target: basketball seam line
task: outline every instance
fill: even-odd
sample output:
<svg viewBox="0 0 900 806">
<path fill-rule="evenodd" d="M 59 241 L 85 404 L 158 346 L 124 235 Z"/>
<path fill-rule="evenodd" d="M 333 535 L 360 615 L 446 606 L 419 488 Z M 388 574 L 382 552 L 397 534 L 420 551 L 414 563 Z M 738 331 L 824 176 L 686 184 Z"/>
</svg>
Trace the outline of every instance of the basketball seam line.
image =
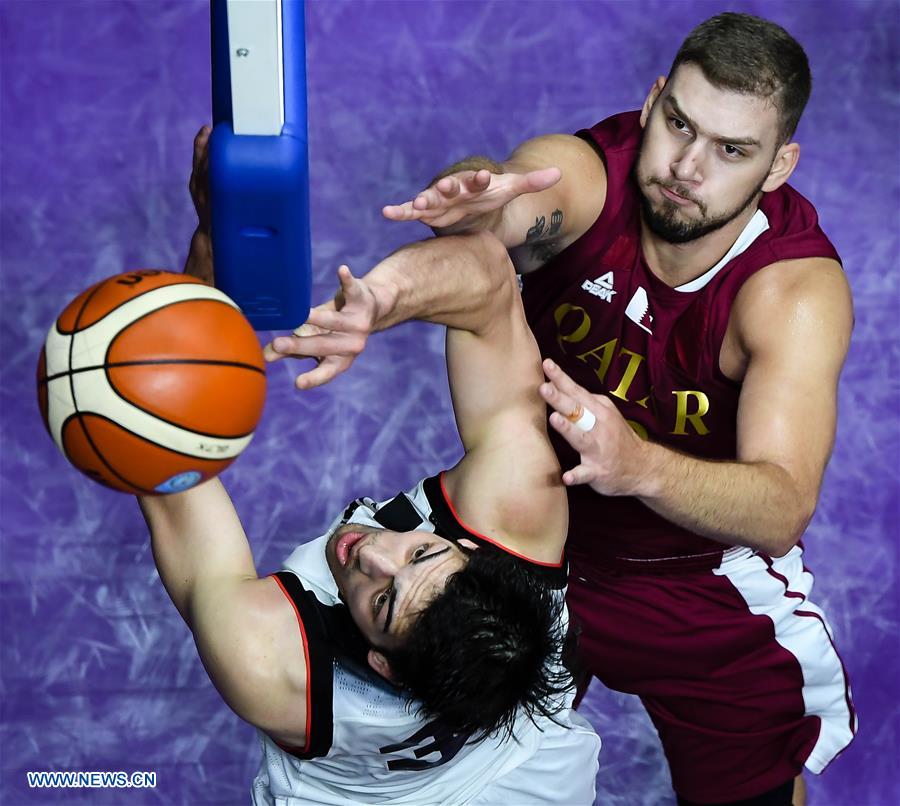
<svg viewBox="0 0 900 806">
<path fill-rule="evenodd" d="M 109 355 L 120 336 L 135 325 L 159 312 L 176 306 L 194 302 L 211 302 L 218 305 L 223 305 L 231 310 L 235 310 L 233 307 L 224 301 L 215 299 L 190 297 L 191 298 L 175 300 L 168 303 L 159 303 L 154 307 L 131 320 L 117 332 L 112 336 L 107 346 L 104 358 L 104 363 L 109 363 L 108 360 Z M 237 309 L 238 316 L 243 316 L 239 309 Z M 149 293 L 162 289 L 152 289 Z"/>
<path fill-rule="evenodd" d="M 145 365 L 175 365 L 190 364 L 220 366 L 229 366 L 253 371 L 265 376 L 265 370 L 251 364 L 221 360 L 207 359 L 149 359 L 138 361 L 111 362 L 85 367 L 81 367 L 57 373 L 38 380 L 41 385 L 66 376 L 94 370 Z"/>
<path fill-rule="evenodd" d="M 183 283 L 172 283 L 156 287 L 144 290 L 125 300 L 119 303 L 105 313 L 100 318 L 88 325 L 85 329 L 92 327 L 97 324 L 123 306 L 149 293 L 165 288 L 181 285 Z M 80 316 L 88 302 L 93 295 L 106 281 L 101 281 L 98 285 L 98 287 L 85 301 L 79 314 L 76 318 L 74 325 L 76 329 L 80 321 Z M 61 335 L 73 335 L 79 332 L 77 329 L 69 331 L 60 329 L 58 319 L 55 325 L 57 332 Z M 188 282 L 183 285 L 199 285 L 205 287 L 209 287 L 206 283 L 200 282 L 198 283 Z M 220 302 L 223 301 L 203 297 L 198 299 Z M 165 270 L 154 270 L 161 274 Z"/>
<path fill-rule="evenodd" d="M 155 492 L 133 483 L 119 473 L 107 460 L 94 442 L 83 421 L 75 393 L 75 385 L 70 372 L 70 393 L 74 410 L 74 415 L 86 439 L 98 458 L 117 479 L 124 484 L 143 493 L 151 494 Z M 90 301 L 104 284 L 101 281 L 85 299 L 75 318 L 74 326 L 77 328 L 80 323 L 82 314 Z M 68 365 L 71 366 L 73 356 L 75 339 L 70 339 Z M 66 423 L 71 417 L 64 422 L 60 432 L 61 444 L 66 445 L 63 436 Z"/>
<path fill-rule="evenodd" d="M 236 457 L 215 458 L 199 457 L 162 444 L 124 426 L 120 423 L 107 416 L 96 412 L 88 411 L 78 415 L 80 421 L 85 416 L 91 416 L 105 421 L 119 428 L 123 431 L 141 440 L 146 443 L 162 449 L 171 453 L 199 462 L 232 462 Z M 123 481 L 136 488 L 151 494 L 157 494 L 155 490 L 147 490 L 122 478 Z M 208 436 L 197 432 L 191 432 L 203 436 Z"/>
<path fill-rule="evenodd" d="M 189 433 L 212 439 L 225 440 L 238 440 L 247 438 L 255 432 L 255 426 L 251 431 L 233 436 L 203 432 L 175 421 L 167 419 L 157 412 L 147 409 L 125 396 L 109 378 L 108 380 L 110 387 L 115 395 L 121 400 L 157 420 Z M 148 442 L 152 441 L 145 437 L 140 437 Z M 115 423 L 121 427 L 121 423 Z M 175 450 L 165 446 L 169 450 Z M 233 460 L 236 456 L 230 458 Z"/>
</svg>

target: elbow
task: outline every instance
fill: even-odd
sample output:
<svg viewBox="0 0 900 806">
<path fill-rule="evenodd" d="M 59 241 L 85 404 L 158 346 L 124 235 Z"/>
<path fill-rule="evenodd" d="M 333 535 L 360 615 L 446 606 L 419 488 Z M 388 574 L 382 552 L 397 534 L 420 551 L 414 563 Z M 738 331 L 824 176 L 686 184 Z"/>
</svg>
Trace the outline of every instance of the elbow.
<svg viewBox="0 0 900 806">
<path fill-rule="evenodd" d="M 485 269 L 484 273 L 488 284 L 486 291 L 492 299 L 496 299 L 508 301 L 508 295 L 519 292 L 516 272 L 506 247 L 492 232 L 482 231 L 469 236 L 476 241 L 476 248 L 480 261 Z"/>
<path fill-rule="evenodd" d="M 779 557 L 786 555 L 802 538 L 815 512 L 816 502 L 815 498 L 810 499 L 800 496 L 794 506 L 784 512 L 786 517 L 775 535 L 769 552 L 772 557 Z"/>
<path fill-rule="evenodd" d="M 783 535 L 779 535 L 772 539 L 769 547 L 767 553 L 770 557 L 775 558 L 783 557 L 791 551 L 798 543 L 802 533 L 798 534 L 794 532 L 790 532 Z"/>
</svg>

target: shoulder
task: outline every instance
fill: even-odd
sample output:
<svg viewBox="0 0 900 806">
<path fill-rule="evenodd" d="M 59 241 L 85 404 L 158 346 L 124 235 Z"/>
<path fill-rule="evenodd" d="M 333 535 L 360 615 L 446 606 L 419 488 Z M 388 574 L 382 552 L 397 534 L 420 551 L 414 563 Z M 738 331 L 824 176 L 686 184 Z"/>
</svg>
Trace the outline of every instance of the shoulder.
<svg viewBox="0 0 900 806">
<path fill-rule="evenodd" d="M 612 154 L 620 152 L 635 152 L 639 150 L 643 135 L 643 128 L 640 121 L 640 111 L 629 111 L 614 115 L 603 120 L 589 128 L 580 130 L 577 135 L 594 144 L 603 155 Z"/>
<path fill-rule="evenodd" d="M 527 273 L 537 269 L 584 234 L 599 216 L 606 202 L 607 186 L 606 165 L 595 147 L 580 136 L 556 134 L 539 137 L 523 143 L 503 166 L 507 172 L 522 173 L 546 167 L 557 167 L 562 177 L 554 186 L 537 194 L 519 196 L 516 204 L 505 207 L 502 241 L 512 245 L 510 253 L 518 273 Z"/>
<path fill-rule="evenodd" d="M 602 171 L 603 166 L 596 149 L 586 137 L 570 134 L 546 134 L 525 141 L 515 149 L 509 160 L 504 163 L 504 167 L 510 170 L 531 170 L 545 165 L 547 160 L 559 160 L 569 165 L 580 166 L 588 170 L 596 169 L 596 162 L 600 163 L 599 167 Z"/>
<path fill-rule="evenodd" d="M 585 137 L 568 134 L 548 134 L 526 141 L 519 146 L 504 165 L 504 170 L 520 173 L 551 166 L 559 168 L 562 174 L 560 182 L 555 186 L 555 194 L 570 202 L 580 200 L 573 192 L 590 188 L 594 197 L 604 188 L 606 179 L 606 167 L 595 145 Z M 590 203 L 585 198 L 582 203 Z"/>
<path fill-rule="evenodd" d="M 743 285 L 737 295 L 732 310 L 730 324 L 741 344 L 748 352 L 776 345 L 786 337 L 799 338 L 817 338 L 844 343 L 848 340 L 853 321 L 852 300 L 849 284 L 839 263 L 832 258 L 817 257 L 777 261 L 754 273 Z"/>
</svg>

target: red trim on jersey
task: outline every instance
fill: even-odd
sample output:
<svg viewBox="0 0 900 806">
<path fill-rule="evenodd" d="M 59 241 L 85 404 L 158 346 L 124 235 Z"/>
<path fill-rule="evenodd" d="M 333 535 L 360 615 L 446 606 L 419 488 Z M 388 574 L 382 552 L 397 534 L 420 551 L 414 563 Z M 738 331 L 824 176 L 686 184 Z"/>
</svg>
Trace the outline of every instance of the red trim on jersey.
<svg viewBox="0 0 900 806">
<path fill-rule="evenodd" d="M 283 594 L 287 598 L 296 616 L 299 625 L 304 654 L 304 660 L 306 667 L 306 741 L 301 751 L 306 754 L 310 749 L 312 737 L 312 727 L 311 723 L 312 713 L 311 690 L 312 692 L 311 669 L 309 658 L 309 649 L 307 637 L 303 622 L 295 603 L 277 576 L 271 575 Z M 293 748 L 282 744 L 273 739 L 276 745 L 288 753 L 296 752 L 299 748 Z"/>
<path fill-rule="evenodd" d="M 444 482 L 445 471 L 440 473 L 439 478 L 440 486 L 445 502 L 458 523 L 469 532 L 480 539 L 485 541 L 522 560 L 541 566 L 556 568 L 562 568 L 564 557 L 564 553 L 558 562 L 549 562 L 539 561 L 515 551 L 493 539 L 484 535 L 471 527 L 462 520 L 458 514 L 447 492 Z"/>
</svg>

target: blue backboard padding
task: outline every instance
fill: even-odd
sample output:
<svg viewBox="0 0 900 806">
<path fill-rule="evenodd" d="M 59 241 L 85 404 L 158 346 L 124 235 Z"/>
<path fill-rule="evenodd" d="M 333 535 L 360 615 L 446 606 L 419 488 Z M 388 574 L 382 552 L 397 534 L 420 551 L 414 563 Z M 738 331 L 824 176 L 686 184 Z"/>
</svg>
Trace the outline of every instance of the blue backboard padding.
<svg viewBox="0 0 900 806">
<path fill-rule="evenodd" d="M 285 125 L 280 136 L 234 135 L 232 120 L 226 0 L 213 0 L 211 5 L 213 114 L 214 128 L 209 147 L 212 232 L 216 286 L 235 300 L 256 330 L 294 329 L 306 319 L 309 310 L 311 285 L 304 26 L 304 4 L 298 0 L 286 0 L 282 5 Z"/>
</svg>

